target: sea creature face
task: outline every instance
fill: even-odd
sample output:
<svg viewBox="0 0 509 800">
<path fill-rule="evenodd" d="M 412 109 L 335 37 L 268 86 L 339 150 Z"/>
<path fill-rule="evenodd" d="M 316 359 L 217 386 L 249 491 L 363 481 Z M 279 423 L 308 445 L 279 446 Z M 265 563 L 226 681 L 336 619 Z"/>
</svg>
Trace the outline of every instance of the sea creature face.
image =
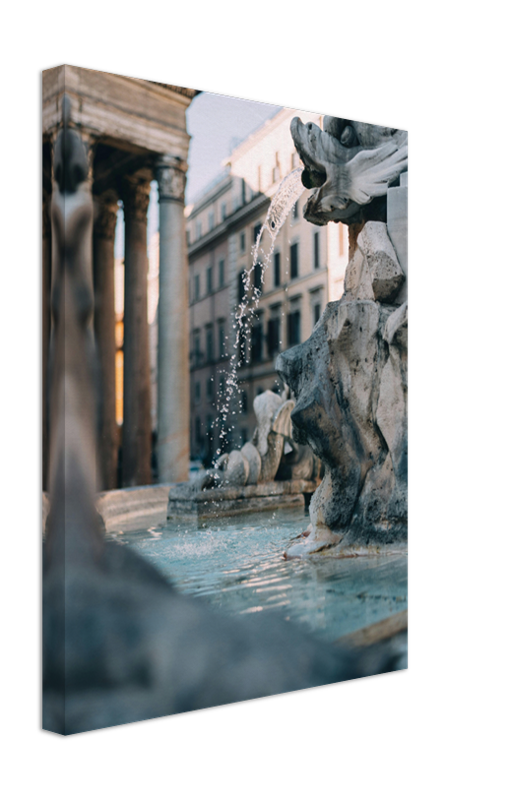
<svg viewBox="0 0 509 800">
<path fill-rule="evenodd" d="M 304 217 L 314 224 L 323 225 L 331 221 L 353 222 L 358 220 L 361 207 L 369 205 L 375 198 L 385 196 L 389 184 L 395 182 L 401 173 L 407 169 L 407 136 L 405 131 L 358 123 L 331 117 L 324 117 L 324 131 L 313 123 L 304 124 L 297 116 L 291 123 L 291 133 L 297 150 L 304 165 L 302 181 L 306 188 L 315 188 L 304 209 Z"/>
</svg>

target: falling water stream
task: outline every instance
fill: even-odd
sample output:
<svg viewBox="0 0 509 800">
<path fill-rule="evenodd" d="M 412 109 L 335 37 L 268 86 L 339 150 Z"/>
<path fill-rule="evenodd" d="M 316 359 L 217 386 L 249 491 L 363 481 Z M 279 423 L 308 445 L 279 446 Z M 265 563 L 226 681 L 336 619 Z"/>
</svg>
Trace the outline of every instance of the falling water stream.
<svg viewBox="0 0 509 800">
<path fill-rule="evenodd" d="M 301 180 L 303 167 L 298 167 L 284 178 L 272 200 L 265 219 L 252 250 L 251 266 L 243 274 L 244 293 L 234 319 L 235 338 L 226 381 L 226 390 L 224 400 L 215 423 L 220 429 L 219 437 L 220 445 L 216 452 L 217 457 L 221 454 L 221 445 L 226 443 L 228 434 L 234 427 L 228 428 L 228 418 L 234 393 L 239 394 L 237 372 L 245 356 L 246 338 L 256 314 L 262 292 L 261 288 L 254 287 L 251 293 L 252 276 L 257 265 L 261 264 L 261 282 L 263 286 L 265 273 L 269 265 L 274 250 L 276 239 L 290 211 L 305 190 Z M 261 243 L 264 232 L 268 233 L 270 243 L 268 251 L 263 250 Z"/>
</svg>

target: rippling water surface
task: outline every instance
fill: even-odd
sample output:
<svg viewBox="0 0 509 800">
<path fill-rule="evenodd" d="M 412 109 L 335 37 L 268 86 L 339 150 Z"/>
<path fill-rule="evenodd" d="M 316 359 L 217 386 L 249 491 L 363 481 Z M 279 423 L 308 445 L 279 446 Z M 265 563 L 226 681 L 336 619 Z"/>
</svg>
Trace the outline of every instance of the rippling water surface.
<svg viewBox="0 0 509 800">
<path fill-rule="evenodd" d="M 310 520 L 302 511 L 285 511 L 225 519 L 199 529 L 171 524 L 134 532 L 110 534 L 117 541 L 138 551 L 168 577 L 180 591 L 203 598 L 226 613 L 237 614 L 258 613 L 266 609 L 277 609 L 285 618 L 301 624 L 330 641 L 407 608 L 407 558 L 400 556 L 365 557 L 342 559 L 317 557 L 307 560 L 284 560 L 282 556 L 291 539 L 306 529 Z"/>
</svg>

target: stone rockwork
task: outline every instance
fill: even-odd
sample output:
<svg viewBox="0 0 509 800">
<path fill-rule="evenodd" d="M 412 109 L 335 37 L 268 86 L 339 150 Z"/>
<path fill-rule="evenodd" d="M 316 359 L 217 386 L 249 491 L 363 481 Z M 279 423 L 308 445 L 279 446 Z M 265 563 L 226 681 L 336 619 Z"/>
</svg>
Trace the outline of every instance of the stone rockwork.
<svg viewBox="0 0 509 800">
<path fill-rule="evenodd" d="M 303 180 L 319 188 L 309 200 L 303 215 L 316 224 L 342 220 L 355 226 L 356 242 L 345 275 L 344 294 L 339 301 L 329 303 L 308 340 L 279 356 L 275 367 L 297 399 L 291 415 L 294 441 L 309 445 L 324 465 L 325 475 L 310 503 L 310 525 L 304 537 L 287 552 L 290 557 L 326 550 L 334 555 L 395 550 L 407 546 L 407 403 L 406 196 L 396 198 L 397 225 L 391 217 L 391 203 L 386 204 L 387 192 L 400 191 L 399 173 L 406 168 L 406 132 L 325 117 L 323 132 L 294 120 L 291 127 L 295 143 L 306 167 Z M 390 230 L 397 229 L 397 241 L 391 241 Z M 400 186 L 406 187 L 406 174 Z"/>
</svg>

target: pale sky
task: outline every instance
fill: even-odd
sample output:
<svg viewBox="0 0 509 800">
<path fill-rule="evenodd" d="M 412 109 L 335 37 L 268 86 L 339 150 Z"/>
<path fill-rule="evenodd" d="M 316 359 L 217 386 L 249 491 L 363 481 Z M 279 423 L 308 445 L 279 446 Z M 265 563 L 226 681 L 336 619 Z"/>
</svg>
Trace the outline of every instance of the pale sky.
<svg viewBox="0 0 509 800">
<path fill-rule="evenodd" d="M 211 93 L 203 93 L 192 101 L 187 111 L 187 129 L 192 138 L 189 151 L 189 166 L 186 193 L 186 203 L 194 202 L 204 189 L 222 170 L 221 163 L 237 145 L 277 112 L 282 107 L 268 104 L 239 99 Z"/>
<path fill-rule="evenodd" d="M 215 179 L 223 170 L 221 162 L 228 157 L 234 148 L 267 120 L 280 110 L 280 106 L 239 99 L 212 93 L 202 93 L 192 101 L 187 111 L 187 129 L 192 138 L 190 142 L 186 191 L 186 203 L 194 202 L 211 181 Z M 148 242 L 158 229 L 158 209 L 157 186 L 153 181 L 148 213 Z M 115 248 L 115 257 L 123 257 L 124 247 L 124 235 L 123 214 L 120 210 L 116 231 Z"/>
</svg>

